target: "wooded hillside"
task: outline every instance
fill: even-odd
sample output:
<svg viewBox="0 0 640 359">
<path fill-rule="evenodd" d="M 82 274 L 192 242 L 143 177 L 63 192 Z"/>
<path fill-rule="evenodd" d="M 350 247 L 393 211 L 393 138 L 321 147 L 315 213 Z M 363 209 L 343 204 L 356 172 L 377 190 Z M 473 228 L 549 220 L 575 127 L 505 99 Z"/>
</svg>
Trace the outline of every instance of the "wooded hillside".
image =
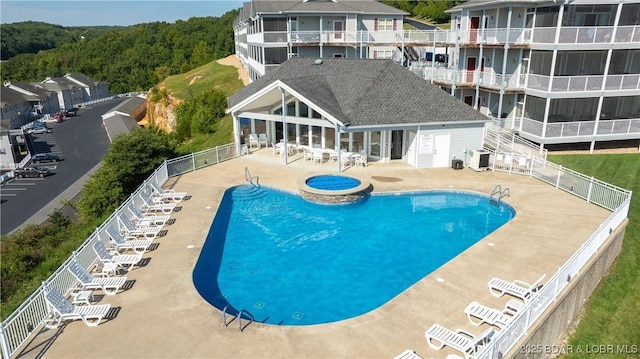
<svg viewBox="0 0 640 359">
<path fill-rule="evenodd" d="M 107 31 L 93 38 L 63 43 L 54 49 L 33 53 L 22 53 L 1 64 L 2 81 L 41 81 L 47 77 L 62 76 L 67 73 L 82 73 L 92 78 L 108 82 L 112 93 L 148 90 L 169 75 L 182 73 L 216 59 L 224 57 L 234 52 L 233 23 L 239 13 L 235 10 L 227 13 L 220 17 L 201 17 L 173 23 L 159 22 L 141 24 Z M 66 29 L 52 24 L 60 30 Z M 61 30 L 59 40 L 63 37 Z"/>
</svg>

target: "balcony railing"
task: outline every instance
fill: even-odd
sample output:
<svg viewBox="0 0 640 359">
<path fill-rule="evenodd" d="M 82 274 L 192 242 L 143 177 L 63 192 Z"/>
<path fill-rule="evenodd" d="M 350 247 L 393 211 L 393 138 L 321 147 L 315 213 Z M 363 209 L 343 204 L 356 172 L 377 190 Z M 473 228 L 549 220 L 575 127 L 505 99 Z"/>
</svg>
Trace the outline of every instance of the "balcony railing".
<svg viewBox="0 0 640 359">
<path fill-rule="evenodd" d="M 440 66 L 436 67 L 432 66 L 428 63 L 412 63 L 411 67 L 411 71 L 417 75 L 427 80 L 441 83 L 452 84 L 455 79 L 455 84 L 461 84 L 472 85 L 479 84 L 484 87 L 498 89 L 503 88 L 518 88 L 525 89 L 525 75 L 509 74 L 501 74 L 490 71 L 481 71 L 455 70 Z"/>
<path fill-rule="evenodd" d="M 551 88 L 551 92 L 573 92 L 602 91 L 602 85 L 605 80 L 605 75 L 573 76 L 554 76 L 552 80 L 550 76 L 531 74 L 528 77 L 527 87 L 533 89 L 544 91 L 549 91 L 549 82 L 553 81 Z M 606 76 L 605 90 L 640 90 L 640 74 L 625 74 L 623 75 L 610 75 Z"/>
<path fill-rule="evenodd" d="M 589 121 L 576 121 L 548 123 L 546 127 L 546 131 L 544 138 L 566 138 L 584 136 L 592 136 L 597 123 L 596 136 L 625 135 L 630 135 L 635 134 L 640 136 L 640 118 L 634 119 L 623 119 L 611 120 Z M 539 121 L 527 118 L 523 118 L 521 132 L 527 133 L 539 137 L 543 137 L 543 123 Z"/>
<path fill-rule="evenodd" d="M 380 31 L 330 31 L 326 30 L 300 31 L 281 31 L 247 34 L 247 41 L 258 43 L 285 43 L 289 42 L 295 44 L 337 42 L 377 44 L 383 44 L 393 43 L 399 45 L 403 43 L 426 46 L 431 45 L 453 45 L 457 43 L 463 45 L 483 44 L 488 45 L 508 45 L 555 44 L 556 32 L 556 27 L 543 27 L 541 28 L 492 28 L 472 30 L 444 30 L 440 29 L 428 30 Z M 558 44 L 590 44 L 623 43 L 640 43 L 640 25 L 632 26 L 619 26 L 614 34 L 615 27 L 564 27 L 560 29 L 558 36 Z"/>
<path fill-rule="evenodd" d="M 559 30 L 558 43 L 563 44 L 589 44 L 608 43 L 612 42 L 614 27 L 610 26 L 602 26 L 598 27 L 564 27 Z M 619 43 L 623 43 L 640 42 L 640 26 L 619 26 L 617 29 L 614 42 Z M 536 28 L 533 32 L 532 43 L 546 43 L 550 44 L 554 43 L 556 34 L 556 28 Z"/>
<path fill-rule="evenodd" d="M 605 75 L 575 76 L 554 76 L 552 80 L 550 76 L 531 74 L 502 74 L 491 71 L 482 71 L 454 70 L 443 65 L 433 66 L 428 62 L 411 63 L 410 71 L 427 80 L 449 84 L 453 84 L 454 80 L 456 84 L 478 85 L 488 88 L 532 89 L 546 92 L 549 91 L 549 84 L 552 83 L 550 92 L 562 93 L 571 92 L 597 92 L 602 90 L 605 79 Z M 640 74 L 627 74 L 623 75 L 607 75 L 604 91 L 640 90 Z"/>
</svg>

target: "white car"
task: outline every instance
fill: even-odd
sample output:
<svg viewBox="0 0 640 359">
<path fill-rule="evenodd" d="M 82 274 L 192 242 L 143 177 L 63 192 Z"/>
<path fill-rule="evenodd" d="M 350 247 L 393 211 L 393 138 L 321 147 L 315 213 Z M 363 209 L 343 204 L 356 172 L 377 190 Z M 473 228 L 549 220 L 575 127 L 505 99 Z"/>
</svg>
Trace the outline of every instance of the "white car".
<svg viewBox="0 0 640 359">
<path fill-rule="evenodd" d="M 49 133 L 52 131 L 48 128 L 43 126 L 36 126 L 38 127 L 33 127 L 28 129 L 27 132 L 29 134 L 38 134 Z"/>
</svg>

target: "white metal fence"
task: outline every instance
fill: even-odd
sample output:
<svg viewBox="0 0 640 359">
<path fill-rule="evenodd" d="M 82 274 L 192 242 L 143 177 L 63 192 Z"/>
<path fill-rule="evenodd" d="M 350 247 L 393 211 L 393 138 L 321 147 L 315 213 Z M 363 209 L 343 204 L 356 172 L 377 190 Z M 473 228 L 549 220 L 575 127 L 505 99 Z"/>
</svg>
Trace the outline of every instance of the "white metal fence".
<svg viewBox="0 0 640 359">
<path fill-rule="evenodd" d="M 574 255 L 551 278 L 534 299 L 525 305 L 508 327 L 499 332 L 477 357 L 481 358 L 500 358 L 511 349 L 552 302 L 608 237 L 612 230 L 626 219 L 632 192 L 567 169 L 536 157 L 517 154 L 494 153 L 491 158 L 491 166 L 494 170 L 534 177 L 600 206 L 614 211 Z M 85 241 L 63 265 L 59 268 L 15 311 L 0 325 L 0 342 L 3 358 L 10 358 L 28 340 L 45 321 L 49 314 L 45 302 L 44 296 L 46 288 L 56 288 L 66 294 L 75 282 L 67 268 L 74 258 L 87 267 L 94 265 L 97 259 L 92 247 L 95 242 L 107 239 L 102 233 L 110 226 L 117 226 L 117 216 L 124 211 L 128 211 L 127 207 L 131 202 L 138 208 L 141 202 L 140 194 L 147 190 L 149 183 L 164 184 L 168 178 L 189 172 L 237 157 L 235 143 L 166 161 Z M 496 161 L 498 155 L 502 155 L 502 161 Z M 506 155 L 511 156 L 511 161 L 506 161 Z"/>
<path fill-rule="evenodd" d="M 62 293 L 68 293 L 76 282 L 73 276 L 67 269 L 74 258 L 87 268 L 94 266 L 97 261 L 97 257 L 92 248 L 95 241 L 106 241 L 108 237 L 104 233 L 109 226 L 118 226 L 117 219 L 119 214 L 124 213 L 129 217 L 127 206 L 132 203 L 139 208 L 142 202 L 140 195 L 146 191 L 151 183 L 161 185 L 165 183 L 168 178 L 192 171 L 237 157 L 235 144 L 226 145 L 166 161 L 151 174 L 145 182 L 103 223 L 80 246 L 27 300 L 0 324 L 0 342 L 2 358 L 10 358 L 36 331 L 40 326 L 44 324 L 49 314 L 44 297 L 46 288 L 57 288 Z"/>
<path fill-rule="evenodd" d="M 487 345 L 480 349 L 477 358 L 503 358 L 518 342 L 527 332 L 532 325 L 558 297 L 562 291 L 581 270 L 607 239 L 612 232 L 627 218 L 632 193 L 626 190 L 567 169 L 538 158 L 529 157 L 528 168 L 520 168 L 515 172 L 512 165 L 507 169 L 497 167 L 495 159 L 492 164 L 495 170 L 513 173 L 527 173 L 532 176 L 602 207 L 613 210 L 613 212 L 578 250 L 544 285 L 530 301 L 526 303 L 509 324 L 495 335 Z M 512 158 L 517 157 L 511 154 Z"/>
</svg>

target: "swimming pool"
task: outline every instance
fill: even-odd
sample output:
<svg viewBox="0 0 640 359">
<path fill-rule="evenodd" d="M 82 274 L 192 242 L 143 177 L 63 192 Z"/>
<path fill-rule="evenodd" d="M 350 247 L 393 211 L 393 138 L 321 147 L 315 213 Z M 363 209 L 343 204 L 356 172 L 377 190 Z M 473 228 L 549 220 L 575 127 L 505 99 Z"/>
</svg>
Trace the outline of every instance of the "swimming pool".
<svg viewBox="0 0 640 359">
<path fill-rule="evenodd" d="M 281 325 L 308 325 L 338 321 L 364 314 L 382 305 L 514 217 L 514 209 L 503 202 L 500 206 L 491 205 L 487 196 L 465 192 L 437 191 L 382 195 L 374 194 L 366 200 L 340 206 L 328 206 L 311 203 L 294 194 L 264 187 L 238 186 L 226 191 L 193 272 L 194 285 L 204 299 L 221 310 L 228 304 L 237 310 L 247 310 L 258 322 Z"/>
<path fill-rule="evenodd" d="M 315 189 L 332 191 L 336 191 L 350 189 L 357 187 L 361 184 L 361 181 L 355 178 L 351 177 L 336 175 L 318 175 L 310 177 L 305 181 L 308 186 Z"/>
</svg>

